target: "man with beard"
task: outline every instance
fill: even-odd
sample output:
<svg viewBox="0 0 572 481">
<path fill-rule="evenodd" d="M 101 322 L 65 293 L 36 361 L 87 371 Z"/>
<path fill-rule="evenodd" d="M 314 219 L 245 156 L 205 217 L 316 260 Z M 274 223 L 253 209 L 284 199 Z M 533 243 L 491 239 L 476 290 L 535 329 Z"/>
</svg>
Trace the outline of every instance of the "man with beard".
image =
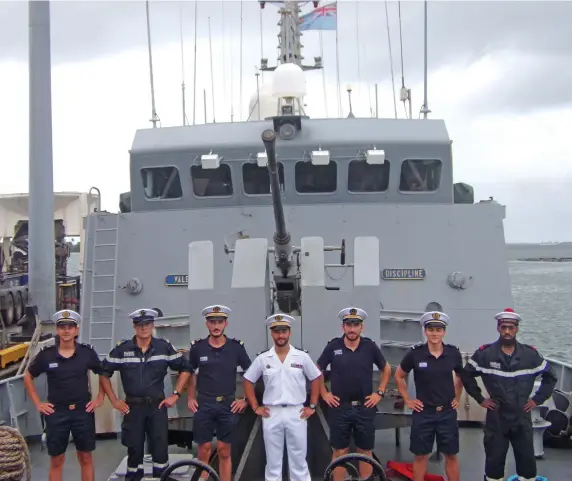
<svg viewBox="0 0 572 481">
<path fill-rule="evenodd" d="M 410 437 L 410 451 L 414 454 L 413 471 L 413 481 L 424 481 L 427 468 L 427 462 L 436 438 L 438 452 L 445 456 L 445 469 L 448 481 L 459 481 L 459 466 L 457 456 L 459 449 L 459 431 L 457 421 L 457 410 L 462 392 L 462 357 L 458 347 L 442 343 L 450 318 L 440 311 L 430 311 L 421 316 L 420 321 L 428 342 L 413 346 L 406 354 L 397 369 L 395 375 L 397 387 L 407 406 L 413 410 Z M 413 370 L 416 395 L 416 399 L 410 399 L 405 378 Z"/>
<path fill-rule="evenodd" d="M 103 404 L 104 398 L 100 375 L 100 391 L 96 399 L 91 400 L 88 371 L 101 375 L 103 371 L 99 357 L 90 345 L 77 342 L 81 317 L 76 311 L 62 310 L 54 314 L 51 321 L 55 322 L 57 335 L 55 344 L 41 349 L 33 360 L 24 377 L 24 383 L 29 395 L 39 412 L 45 415 L 47 451 L 50 457 L 49 481 L 62 481 L 65 454 L 71 432 L 77 453 L 77 457 L 81 468 L 81 481 L 94 481 L 94 467 L 91 452 L 95 450 L 96 431 L 94 410 Z M 37 377 L 42 373 L 47 373 L 48 397 L 47 402 L 41 401 L 34 386 L 33 378 Z"/>
<path fill-rule="evenodd" d="M 242 341 L 228 337 L 224 334 L 231 311 L 228 307 L 218 305 L 206 307 L 202 312 L 202 316 L 206 318 L 206 325 L 210 336 L 192 342 L 190 353 L 191 366 L 197 371 L 190 378 L 188 392 L 188 407 L 194 413 L 193 426 L 193 437 L 198 446 L 198 456 L 200 461 L 208 464 L 211 455 L 213 433 L 216 432 L 218 458 L 219 456 L 219 474 L 221 481 L 231 481 L 232 466 L 231 461 L 231 445 L 232 435 L 238 419 L 238 413 L 242 413 L 247 405 L 246 400 L 236 398 L 236 377 L 238 365 L 246 372 L 251 363 Z M 202 476 L 207 477 L 208 473 L 204 472 Z M 198 396 L 195 394 L 198 387 Z"/>
<path fill-rule="evenodd" d="M 482 345 L 466 364 L 463 373 L 463 383 L 466 390 L 480 405 L 487 409 L 484 431 L 485 467 L 485 481 L 503 481 L 505 464 L 509 441 L 514 451 L 517 475 L 525 481 L 535 481 L 537 474 L 533 443 L 533 431 L 530 411 L 535 407 L 544 403 L 551 395 L 557 381 L 555 374 L 547 363 L 534 347 L 518 342 L 516 338 L 521 318 L 513 309 L 509 308 L 495 316 L 500 337 L 495 343 Z M 483 383 L 490 396 L 490 400 L 484 398 L 475 378 L 482 376 Z M 537 375 L 541 375 L 541 385 L 535 394 L 530 398 Z"/>
<path fill-rule="evenodd" d="M 321 382 L 321 394 L 324 401 L 330 408 L 328 412 L 328 421 L 330 428 L 330 442 L 333 449 L 333 460 L 348 453 L 353 430 L 357 452 L 371 457 L 375 439 L 374 419 L 377 411 L 376 406 L 382 399 L 391 375 L 391 367 L 386 361 L 379 347 L 369 338 L 361 336 L 363 329 L 363 323 L 367 318 L 367 312 L 354 306 L 339 311 L 338 316 L 342 323 L 343 336 L 331 340 L 327 345 L 317 361 L 318 366 L 323 372 L 331 365 L 331 392 L 327 391 L 325 383 Z M 366 463 L 360 463 L 360 478 L 367 479 L 372 475 L 372 467 Z M 380 371 L 380 381 L 375 392 L 372 392 L 373 367 L 375 364 Z M 340 467 L 334 471 L 334 481 L 340 481 L 344 475 L 344 469 Z"/>
<path fill-rule="evenodd" d="M 175 404 L 188 381 L 192 368 L 181 352 L 178 352 L 168 340 L 153 337 L 154 322 L 160 313 L 153 309 L 140 309 L 130 314 L 135 332 L 132 339 L 120 341 L 103 363 L 106 378 L 102 376 L 104 389 L 114 408 L 124 414 L 121 440 L 123 445 L 127 447 L 127 471 L 125 479 L 129 481 L 140 481 L 144 478 L 143 465 L 145 438 L 147 434 L 153 463 L 153 478 L 159 478 L 168 465 L 168 408 Z M 164 390 L 164 380 L 167 375 L 167 368 L 180 372 L 174 392 L 165 399 Z M 122 386 L 126 396 L 125 401 L 119 400 L 114 392 L 109 379 L 116 370 L 120 372 Z"/>
<path fill-rule="evenodd" d="M 315 411 L 318 400 L 321 373 L 307 353 L 294 347 L 289 344 L 291 325 L 296 319 L 284 314 L 275 314 L 266 319 L 274 344 L 272 348 L 259 354 L 244 375 L 244 392 L 251 407 L 256 414 L 262 417 L 262 426 L 266 455 L 265 481 L 281 481 L 284 445 L 285 439 L 288 457 L 289 475 L 290 481 L 311 481 L 306 457 L 307 451 L 307 420 Z M 263 405 L 259 405 L 255 394 L 254 385 L 261 376 L 264 381 Z M 304 407 L 307 398 L 306 379 L 311 381 L 310 404 Z"/>
</svg>

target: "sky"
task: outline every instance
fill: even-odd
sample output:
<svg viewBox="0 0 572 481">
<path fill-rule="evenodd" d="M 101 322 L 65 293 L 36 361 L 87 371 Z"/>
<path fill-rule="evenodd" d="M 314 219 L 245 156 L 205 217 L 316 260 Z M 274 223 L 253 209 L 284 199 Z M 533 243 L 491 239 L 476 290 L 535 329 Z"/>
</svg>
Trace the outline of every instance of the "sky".
<svg viewBox="0 0 572 481">
<path fill-rule="evenodd" d="M 456 1 L 430 1 L 428 7 L 428 82 L 430 117 L 444 119 L 453 142 L 454 181 L 473 184 L 477 201 L 492 196 L 507 207 L 506 241 L 572 240 L 572 145 L 569 141 L 572 110 L 572 2 L 532 1 Z M 88 191 L 92 185 L 101 189 L 103 209 L 117 212 L 120 192 L 129 191 L 129 151 L 136 129 L 150 128 L 151 106 L 145 6 L 142 1 L 51 2 L 51 26 L 54 185 L 55 191 Z M 423 2 L 401 1 L 401 44 L 398 2 L 387 2 L 392 63 L 390 57 L 384 1 L 339 2 L 338 14 L 340 79 L 344 117 L 349 112 L 345 85 L 352 85 L 352 102 L 355 116 L 370 116 L 375 108 L 374 84 L 378 85 L 379 117 L 394 117 L 392 66 L 397 97 L 402 83 L 401 48 L 405 86 L 412 89 L 413 113 L 416 117 L 423 102 Z M 241 2 L 212 0 L 197 2 L 197 78 L 195 122 L 204 123 L 203 90 L 207 97 L 207 121 L 213 121 L 213 83 L 214 87 L 214 117 L 217 122 L 246 119 L 250 96 L 256 92 L 255 69 L 262 55 L 276 64 L 277 8 L 268 3 L 263 11 L 255 0 L 242 1 L 242 50 L 241 45 Z M 2 132 L 0 164 L 9 175 L 0 175 L 0 193 L 28 192 L 28 33 L 27 2 L 0 0 L 0 128 Z M 151 1 L 150 12 L 156 106 L 161 126 L 182 125 L 181 84 L 184 76 L 188 122 L 193 123 L 194 2 Z M 335 32 L 322 32 L 306 31 L 303 36 L 304 54 L 309 63 L 323 51 L 324 73 L 308 72 L 307 113 L 312 117 L 337 116 Z M 213 81 L 210 74 L 209 23 L 211 32 Z M 398 102 L 397 116 L 405 118 L 404 105 Z M 272 74 L 265 74 L 260 81 L 269 83 Z M 302 8 L 304 13 L 312 9 L 311 2 Z"/>
</svg>

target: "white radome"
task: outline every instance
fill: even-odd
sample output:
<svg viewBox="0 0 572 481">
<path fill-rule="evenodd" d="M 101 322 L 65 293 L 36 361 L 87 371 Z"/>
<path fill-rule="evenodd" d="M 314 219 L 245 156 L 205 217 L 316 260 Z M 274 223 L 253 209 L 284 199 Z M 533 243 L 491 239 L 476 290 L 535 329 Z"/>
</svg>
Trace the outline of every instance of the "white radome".
<svg viewBox="0 0 572 481">
<path fill-rule="evenodd" d="M 251 96 L 249 104 L 249 121 L 256 121 L 277 115 L 278 107 L 278 99 L 272 95 L 273 87 L 271 84 L 265 84 L 260 86 L 259 93 L 256 92 Z M 260 119 L 259 116 L 259 110 L 257 104 L 259 97 L 260 99 Z"/>
<path fill-rule="evenodd" d="M 275 70 L 273 77 L 273 96 L 277 98 L 291 97 L 301 99 L 306 95 L 306 82 L 305 75 L 301 67 L 292 63 L 285 63 L 278 66 Z"/>
</svg>

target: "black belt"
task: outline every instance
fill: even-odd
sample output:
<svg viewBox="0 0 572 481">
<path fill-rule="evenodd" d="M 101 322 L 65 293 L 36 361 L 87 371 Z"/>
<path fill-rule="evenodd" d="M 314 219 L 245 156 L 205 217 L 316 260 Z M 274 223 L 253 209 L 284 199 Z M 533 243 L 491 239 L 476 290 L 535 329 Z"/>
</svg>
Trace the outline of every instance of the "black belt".
<svg viewBox="0 0 572 481">
<path fill-rule="evenodd" d="M 210 402 L 219 403 L 228 402 L 228 401 L 232 402 L 236 399 L 235 398 L 234 394 L 217 396 L 198 394 L 197 398 L 197 402 L 200 404 L 202 402 Z"/>
<path fill-rule="evenodd" d="M 343 405 L 360 406 L 364 404 L 364 402 L 360 400 L 359 400 L 349 400 L 345 401 L 341 401 L 340 405 L 341 404 Z"/>
<path fill-rule="evenodd" d="M 128 404 L 141 405 L 150 405 L 159 404 L 163 399 L 164 398 L 142 397 L 138 397 L 126 396 L 126 400 L 124 401 Z"/>
<path fill-rule="evenodd" d="M 436 405 L 430 405 L 424 404 L 423 410 L 425 411 L 434 412 L 441 412 L 450 410 L 454 410 L 450 404 Z"/>
<path fill-rule="evenodd" d="M 81 401 L 83 402 L 78 402 L 73 404 L 61 403 L 50 403 L 54 405 L 54 410 L 67 410 L 72 411 L 83 408 L 90 402 L 88 401 Z"/>
</svg>

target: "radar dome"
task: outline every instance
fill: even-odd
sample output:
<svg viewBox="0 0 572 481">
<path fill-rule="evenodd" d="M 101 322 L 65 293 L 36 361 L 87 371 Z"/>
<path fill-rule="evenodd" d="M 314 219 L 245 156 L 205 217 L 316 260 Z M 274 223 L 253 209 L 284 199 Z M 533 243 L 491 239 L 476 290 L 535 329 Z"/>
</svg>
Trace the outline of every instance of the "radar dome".
<svg viewBox="0 0 572 481">
<path fill-rule="evenodd" d="M 260 120 L 277 115 L 278 109 L 278 98 L 272 95 L 273 90 L 273 86 L 269 84 L 260 85 L 259 92 L 256 92 L 251 96 L 249 104 L 249 114 L 248 121 L 255 121 Z M 260 100 L 260 109 L 258 109 L 257 103 L 259 98 Z"/>
<path fill-rule="evenodd" d="M 304 73 L 301 67 L 292 63 L 285 63 L 278 66 L 275 70 L 273 80 L 273 93 L 274 97 L 281 98 L 288 97 L 301 98 L 306 95 L 306 81 Z"/>
</svg>

